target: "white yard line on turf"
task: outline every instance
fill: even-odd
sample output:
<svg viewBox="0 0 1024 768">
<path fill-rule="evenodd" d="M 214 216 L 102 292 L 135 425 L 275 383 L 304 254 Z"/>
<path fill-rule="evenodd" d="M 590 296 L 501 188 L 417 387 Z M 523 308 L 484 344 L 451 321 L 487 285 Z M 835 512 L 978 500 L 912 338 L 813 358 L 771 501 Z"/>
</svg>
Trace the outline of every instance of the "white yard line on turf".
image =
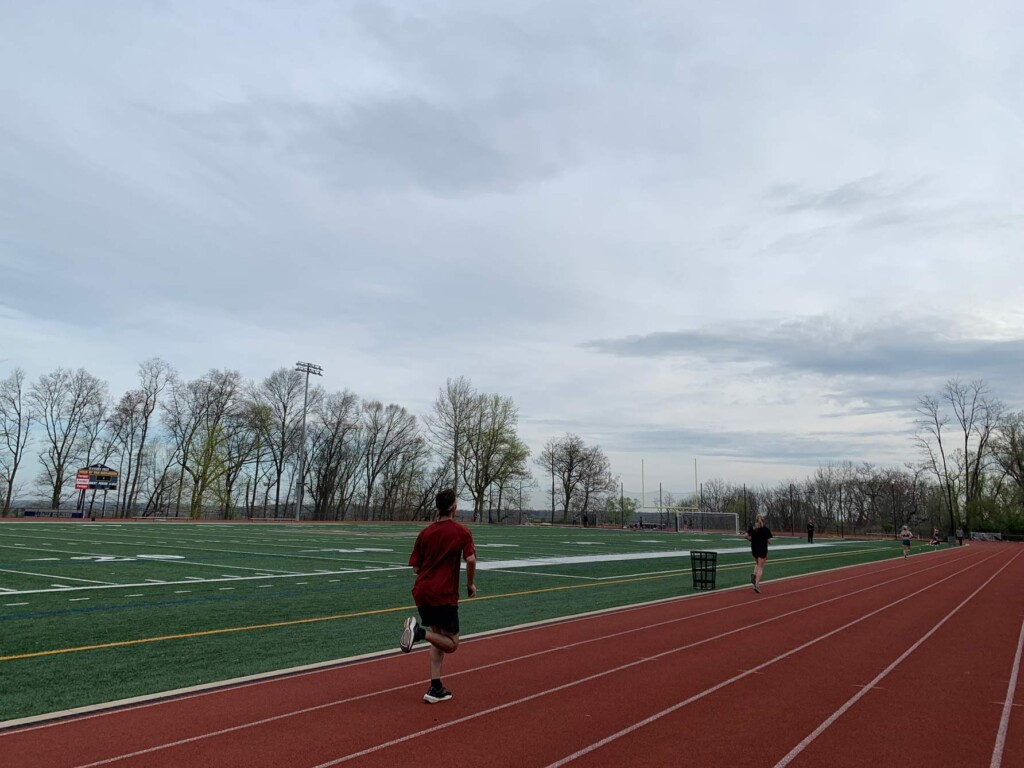
<svg viewBox="0 0 1024 768">
<path fill-rule="evenodd" d="M 67 580 L 85 582 L 98 585 L 115 585 L 114 582 L 77 578 L 64 575 L 47 574 L 9 569 L 0 569 L 0 572 L 34 576 L 65 581 Z M 40 591 L 58 591 L 51 589 L 43 590 L 12 590 L 8 594 L 27 594 Z M 68 587 L 68 589 L 83 589 L 87 587 Z"/>
<path fill-rule="evenodd" d="M 92 768 L 125 759 L 199 741 L 348 703 L 419 686 L 421 682 L 417 681 L 352 697 L 337 700 L 186 738 L 77 767 L 82 768 Z M 610 639 L 735 609 L 746 604 L 733 604 L 690 615 L 657 622 L 610 634 L 595 636 L 585 640 L 546 648 L 540 651 L 509 658 L 461 671 L 448 673 L 449 678 L 468 674 L 598 642 L 604 642 Z M 675 649 L 666 653 L 688 649 L 795 614 L 906 579 L 906 573 L 897 577 L 812 604 L 778 616 Z M 660 600 L 648 605 L 600 611 L 554 623 L 561 624 L 574 623 L 602 617 L 612 613 L 626 613 L 641 610 L 666 601 Z M 869 573 L 851 576 L 790 591 L 781 595 L 767 597 L 773 599 L 836 584 L 874 574 Z M 493 633 L 482 633 L 480 637 L 492 634 L 512 634 L 533 629 L 543 629 L 553 622 L 541 622 L 511 631 L 499 629 Z M 525 701 L 566 688 L 583 681 L 570 684 L 520 700 Z M 953 577 L 980 564 L 983 560 L 938 581 L 930 581 L 932 585 Z M 942 563 L 915 571 L 915 576 L 946 564 Z M 658 657 L 651 657 L 626 665 L 631 666 L 649 661 Z M 377 656 L 367 661 L 379 661 L 394 656 L 390 654 L 384 657 Z M 488 711 L 496 711 L 512 705 L 506 704 Z M 112 713 L 108 711 L 91 716 L 97 717 Z M 246 687 L 261 684 L 260 682 L 246 683 Z M 438 729 L 434 728 L 419 734 L 424 735 Z M 600 674 L 611 674 L 619 670 L 611 670 Z M 302 674 L 317 674 L 316 669 Z M 40 728 L 50 727 L 51 723 L 35 727 Z M 157 706 L 158 702 L 141 706 Z M 207 695 L 215 691 L 195 695 Z M 0 731 L 0 737 L 6 734 Z"/>
<path fill-rule="evenodd" d="M 990 768 L 1000 768 L 1007 735 L 1009 728 L 1009 721 L 1017 689 L 1017 683 L 1021 664 L 1022 652 L 1024 648 L 1024 623 L 1023 621 L 1018 641 L 1010 679 L 999 725 L 991 761 Z"/>
<path fill-rule="evenodd" d="M 551 565 L 626 561 L 689 557 L 692 551 L 687 549 L 655 552 L 643 552 L 541 557 L 509 560 L 478 561 L 476 570 L 494 570 L 512 568 L 524 568 Z M 837 548 L 844 543 L 823 543 L 821 544 L 802 544 L 776 548 L 772 551 L 777 555 L 791 550 L 808 549 Z M 717 548 L 702 551 L 713 551 L 719 554 L 750 554 L 749 546 L 743 547 Z"/>
<path fill-rule="evenodd" d="M 167 581 L 160 584 L 149 582 L 123 583 L 97 582 L 95 586 L 70 586 L 59 589 L 35 589 L 21 590 L 5 593 L 5 596 L 87 590 L 102 590 L 160 586 L 189 585 L 208 584 L 226 582 L 257 581 L 302 578 L 329 575 L 347 575 L 356 573 L 360 574 L 370 572 L 385 572 L 397 570 L 408 570 L 408 566 L 382 568 L 334 571 L 326 573 L 310 573 L 278 574 L 267 576 L 234 576 L 223 578 L 216 578 L 204 579 L 200 577 L 187 577 L 183 580 Z M 61 577 L 65 580 L 77 580 L 69 577 Z"/>
<path fill-rule="evenodd" d="M 552 577 L 593 581 L 599 581 L 604 579 L 604 577 L 598 577 L 575 575 L 550 573 L 526 570 L 496 569 L 490 569 L 496 573 L 507 573 L 517 575 L 526 575 Z"/>
</svg>

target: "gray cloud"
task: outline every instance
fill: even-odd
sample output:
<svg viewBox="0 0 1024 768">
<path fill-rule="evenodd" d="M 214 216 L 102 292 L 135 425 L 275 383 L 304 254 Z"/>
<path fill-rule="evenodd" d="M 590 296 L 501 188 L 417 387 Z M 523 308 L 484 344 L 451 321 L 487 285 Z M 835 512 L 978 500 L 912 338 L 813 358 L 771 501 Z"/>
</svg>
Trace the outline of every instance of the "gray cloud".
<svg viewBox="0 0 1024 768">
<path fill-rule="evenodd" d="M 947 324 L 936 319 L 932 325 L 922 320 L 903 323 L 844 323 L 828 315 L 792 321 L 768 321 L 756 324 L 737 324 L 675 332 L 664 332 L 584 342 L 584 348 L 621 357 L 642 358 L 681 357 L 716 365 L 737 364 L 770 375 L 814 374 L 830 378 L 883 379 L 910 383 L 954 377 L 981 378 L 1009 387 L 1024 367 L 1024 337 L 993 339 L 967 335 L 952 336 Z M 886 401 L 912 399 L 924 393 L 909 386 L 880 390 L 874 385 L 855 391 Z M 878 406 L 871 406 L 868 411 L 881 412 Z"/>
<path fill-rule="evenodd" d="M 137 361 L 160 353 L 193 375 L 213 366 L 239 367 L 252 378 L 301 357 L 326 365 L 326 384 L 411 404 L 427 402 L 447 375 L 458 375 L 517 399 L 534 449 L 566 430 L 622 451 L 714 451 L 732 471 L 780 457 L 795 462 L 907 454 L 907 405 L 950 375 L 987 378 L 1000 398 L 1018 393 L 1024 320 L 1019 307 L 1024 229 L 1016 202 L 1024 167 L 1019 142 L 1024 5 L 995 1 L 964 15 L 956 4 L 921 0 L 890 6 L 752 4 L 741 8 L 649 0 L 634 3 L 310 2 L 299 6 L 98 2 L 89 4 L 0 4 L 0 93 L 0 355 L 36 375 L 59 365 L 87 365 L 114 381 L 132 382 Z M 102 339 L 108 355 L 93 355 L 93 340 Z"/>
<path fill-rule="evenodd" d="M 831 188 L 821 189 L 811 189 L 796 185 L 778 185 L 769 190 L 767 197 L 772 203 L 789 212 L 817 211 L 835 213 L 860 213 L 868 209 L 896 204 L 907 200 L 924 186 L 924 180 L 901 184 L 889 184 L 878 174 L 847 182 Z"/>
<path fill-rule="evenodd" d="M 521 146 L 504 145 L 484 113 L 460 110 L 413 96 L 396 94 L 382 99 L 327 106 L 306 102 L 258 101 L 219 107 L 207 112 L 172 115 L 171 119 L 182 128 L 224 146 L 244 145 L 259 153 L 271 153 L 284 163 L 294 163 L 311 175 L 323 178 L 342 189 L 370 191 L 412 187 L 437 195 L 466 195 L 476 193 L 510 193 L 522 184 L 546 180 L 558 170 Z"/>
</svg>

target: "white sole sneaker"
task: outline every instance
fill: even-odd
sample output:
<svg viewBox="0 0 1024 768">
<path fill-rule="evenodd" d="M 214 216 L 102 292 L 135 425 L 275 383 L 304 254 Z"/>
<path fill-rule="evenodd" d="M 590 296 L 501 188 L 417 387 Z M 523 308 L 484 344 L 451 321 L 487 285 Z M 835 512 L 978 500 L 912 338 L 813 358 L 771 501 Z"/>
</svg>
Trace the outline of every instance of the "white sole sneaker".
<svg viewBox="0 0 1024 768">
<path fill-rule="evenodd" d="M 415 632 L 417 624 L 415 617 L 408 617 L 405 621 L 400 640 L 400 648 L 402 652 L 406 653 L 410 652 L 415 641 Z"/>
</svg>

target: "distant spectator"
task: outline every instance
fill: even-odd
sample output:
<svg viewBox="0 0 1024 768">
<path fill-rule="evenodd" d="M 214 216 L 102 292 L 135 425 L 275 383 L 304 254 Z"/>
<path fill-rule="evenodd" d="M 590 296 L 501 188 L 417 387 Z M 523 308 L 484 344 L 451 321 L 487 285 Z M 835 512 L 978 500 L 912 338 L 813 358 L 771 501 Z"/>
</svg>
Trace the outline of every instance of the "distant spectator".
<svg viewBox="0 0 1024 768">
<path fill-rule="evenodd" d="M 813 543 L 814 535 L 814 526 L 812 521 L 808 521 L 807 526 L 807 543 Z"/>
<path fill-rule="evenodd" d="M 955 538 L 956 536 L 958 546 L 963 546 L 964 531 L 962 527 L 958 527 L 955 532 Z"/>
<path fill-rule="evenodd" d="M 941 539 L 938 528 L 934 528 L 932 537 L 929 543 L 930 546 L 939 546 L 941 543 Z"/>
</svg>

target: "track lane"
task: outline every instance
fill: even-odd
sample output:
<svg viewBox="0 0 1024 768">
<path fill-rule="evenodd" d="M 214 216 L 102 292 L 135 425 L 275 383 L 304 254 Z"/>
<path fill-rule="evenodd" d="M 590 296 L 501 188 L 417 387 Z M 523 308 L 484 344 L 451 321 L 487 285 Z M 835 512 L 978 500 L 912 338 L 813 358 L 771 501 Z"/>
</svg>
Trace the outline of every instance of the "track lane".
<svg viewBox="0 0 1024 768">
<path fill-rule="evenodd" d="M 819 765 L 823 759 L 840 768 L 867 765 L 894 765 L 904 760 L 911 740 L 915 760 L 936 768 L 989 767 L 1024 615 L 1024 602 L 1019 601 L 1020 587 L 1024 580 L 1024 557 L 1017 553 L 1000 573 L 879 682 L 878 687 L 870 689 L 788 765 L 798 768 Z M 978 652 L 979 635 L 984 636 L 985 652 Z M 861 738 L 868 733 L 884 735 L 874 739 Z M 955 595 L 949 595 L 950 610 L 955 607 Z"/>
<path fill-rule="evenodd" d="M 625 764 L 643 754 L 645 766 L 678 766 L 681 753 L 696 765 L 771 766 L 792 746 L 847 700 L 849 696 L 916 640 L 947 613 L 946 598 L 951 595 L 964 596 L 993 574 L 999 565 L 993 562 L 938 585 L 942 591 L 928 590 L 908 601 L 906 590 L 891 597 L 902 602 L 798 654 L 792 656 L 684 708 L 680 708 L 575 759 L 549 763 L 593 768 Z M 904 753 L 900 763 L 856 761 L 850 764 L 867 766 L 914 765 L 911 753 Z M 829 752 L 804 765 L 833 765 L 837 755 Z M 858 732 L 858 737 L 879 732 L 875 730 Z"/>
<path fill-rule="evenodd" d="M 523 691 L 545 687 L 546 679 L 566 667 L 564 658 L 553 672 L 550 661 L 541 661 L 540 672 L 492 668 L 480 674 L 469 671 L 457 682 L 457 700 L 439 707 L 427 707 L 418 701 L 425 660 L 422 653 L 396 657 L 203 696 L 57 726 L 64 734 L 45 741 L 52 745 L 75 745 L 74 757 L 83 759 L 82 746 L 97 759 L 246 723 L 309 706 L 325 706 L 308 717 L 316 731 L 347 721 L 342 712 L 346 705 L 332 705 L 340 693 L 371 697 L 351 705 L 360 710 L 372 709 L 372 740 L 425 725 L 435 709 L 448 720 L 461 701 L 472 702 L 475 710 L 496 691 L 508 701 L 510 678 L 524 677 Z M 749 623 L 759 611 L 770 613 L 787 592 L 757 600 L 745 592 L 729 592 L 628 610 L 466 643 L 449 663 L 452 672 L 488 663 L 502 664 L 511 655 L 552 654 L 551 644 L 594 641 L 595 631 L 603 636 L 620 630 L 636 634 L 635 625 L 653 616 L 663 621 L 686 620 L 688 615 L 706 612 L 699 609 L 710 605 L 719 628 Z M 923 564 L 885 562 L 850 570 L 785 582 L 791 592 L 844 592 L 853 582 L 870 580 L 903 567 L 910 576 L 918 566 L 922 571 L 957 559 L 944 554 L 922 558 Z M 250 746 L 238 749 L 242 761 L 279 754 L 283 744 L 292 744 L 299 754 L 307 755 L 309 743 L 293 732 L 296 718 L 288 717 L 284 734 L 259 727 L 260 737 L 244 736 Z M 587 648 L 564 652 L 571 657 L 570 676 L 586 671 L 593 657 L 602 658 Z M 38 765 L 66 765 L 72 755 L 64 748 L 39 755 Z M 228 765 L 225 754 L 217 749 L 218 739 L 202 739 L 205 757 L 215 756 L 210 765 Z M 631 654 L 657 652 L 658 637 L 622 645 Z M 324 752 L 336 755 L 350 741 L 346 738 L 326 740 Z M 40 747 L 40 740 L 24 732 L 21 747 Z M 0 739 L 0 747 L 18 749 L 16 734 Z M 387 694 L 380 694 L 381 689 L 400 688 Z M 782 582 L 769 588 L 784 588 Z M 510 743 L 521 739 L 521 731 Z"/>
<path fill-rule="evenodd" d="M 623 657 L 629 666 L 644 670 L 649 682 L 625 688 L 639 698 L 626 704 L 627 713 L 649 704 L 651 697 L 673 691 L 665 678 L 667 669 L 663 662 L 648 663 L 643 660 L 667 648 L 674 657 L 680 648 L 675 630 L 663 626 L 643 633 L 642 644 L 605 648 L 602 654 L 555 659 L 555 665 L 518 667 L 512 678 L 505 669 L 470 674 L 464 684 L 469 706 L 460 697 L 445 706 L 445 712 L 406 699 L 387 707 L 400 723 L 382 723 L 358 711 L 344 711 L 337 722 L 344 722 L 348 733 L 325 732 L 320 723 L 299 723 L 280 733 L 279 743 L 287 739 L 304 747 L 302 757 L 317 761 L 317 765 L 341 764 L 338 758 L 368 750 L 351 764 L 362 765 L 396 765 L 437 749 L 450 749 L 455 740 L 460 754 L 470 764 L 505 765 L 545 765 L 535 751 L 543 746 L 563 753 L 565 741 L 573 737 L 574 720 L 555 717 L 550 713 L 567 711 L 556 702 L 565 691 L 551 690 L 557 680 L 564 680 L 562 686 L 579 690 L 582 684 L 592 689 L 583 695 L 584 706 L 595 702 L 593 688 L 601 689 L 622 678 L 611 664 Z M 770 602 L 742 592 L 750 601 L 747 614 L 731 629 L 724 629 L 716 616 L 714 627 L 702 627 L 703 636 L 686 645 L 691 646 L 713 636 L 716 642 L 706 645 L 719 658 L 709 663 L 707 658 L 691 657 L 688 662 L 708 678 L 708 685 L 717 684 L 722 663 L 727 663 L 732 647 L 719 636 L 707 634 L 719 630 L 740 634 L 749 631 L 749 610 L 767 611 L 766 623 L 777 621 Z M 219 765 L 271 765 L 250 749 L 251 744 L 204 744 L 201 748 L 163 756 L 167 761 L 148 765 L 208 763 L 215 754 Z M 279 762 L 297 766 L 299 755 L 277 753 Z M 922 586 L 934 580 L 929 567 L 917 575 Z M 530 754 L 524 757 L 522 741 L 524 732 L 531 733 Z M 891 581 L 886 588 L 900 594 L 906 581 Z M 756 645 L 740 644 L 760 661 Z M 596 671 L 592 680 L 585 680 L 588 665 Z M 813 626 L 804 620 L 800 629 L 813 633 Z M 378 749 L 390 741 L 396 742 L 389 749 Z M 850 597 L 840 594 L 831 599 L 846 600 Z"/>
</svg>

